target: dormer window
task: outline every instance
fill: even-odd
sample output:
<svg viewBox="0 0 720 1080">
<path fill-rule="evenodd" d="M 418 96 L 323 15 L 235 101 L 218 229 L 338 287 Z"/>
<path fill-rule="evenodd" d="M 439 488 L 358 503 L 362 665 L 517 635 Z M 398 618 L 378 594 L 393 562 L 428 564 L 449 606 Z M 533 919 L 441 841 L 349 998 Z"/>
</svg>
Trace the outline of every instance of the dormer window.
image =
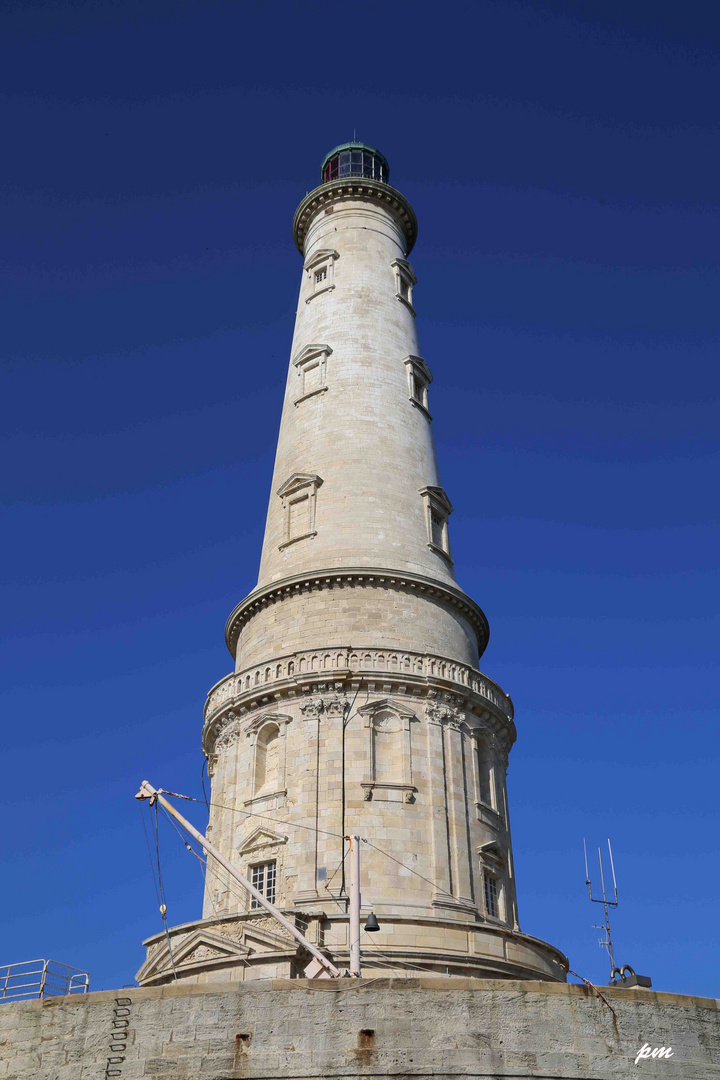
<svg viewBox="0 0 720 1080">
<path fill-rule="evenodd" d="M 395 288 L 396 298 L 406 306 L 414 316 L 416 314 L 413 304 L 413 288 L 417 283 L 417 279 L 411 265 L 405 260 L 399 259 L 391 263 L 394 272 L 395 280 Z"/>
<path fill-rule="evenodd" d="M 310 344 L 301 350 L 292 361 L 298 376 L 298 393 L 294 400 L 295 406 L 308 398 L 321 393 L 327 390 L 327 361 L 332 349 L 326 344 Z"/>
<path fill-rule="evenodd" d="M 284 515 L 284 537 L 279 546 L 280 551 L 296 542 L 316 536 L 317 532 L 315 527 L 317 492 L 323 481 L 318 475 L 295 473 L 276 492 L 282 500 Z"/>
<path fill-rule="evenodd" d="M 448 519 L 453 509 L 451 503 L 442 488 L 432 486 L 421 489 L 419 494 L 423 497 L 428 541 L 429 547 L 443 557 L 452 565 L 448 531 Z"/>
<path fill-rule="evenodd" d="M 409 400 L 414 406 L 418 407 L 431 419 L 428 408 L 428 387 L 433 380 L 428 365 L 420 356 L 408 355 L 403 362 L 407 370 L 408 378 Z"/>
<path fill-rule="evenodd" d="M 319 249 L 305 262 L 304 269 L 310 281 L 310 293 L 306 298 L 306 304 L 318 295 L 331 290 L 335 288 L 334 279 L 334 265 L 340 254 L 333 249 Z"/>
</svg>

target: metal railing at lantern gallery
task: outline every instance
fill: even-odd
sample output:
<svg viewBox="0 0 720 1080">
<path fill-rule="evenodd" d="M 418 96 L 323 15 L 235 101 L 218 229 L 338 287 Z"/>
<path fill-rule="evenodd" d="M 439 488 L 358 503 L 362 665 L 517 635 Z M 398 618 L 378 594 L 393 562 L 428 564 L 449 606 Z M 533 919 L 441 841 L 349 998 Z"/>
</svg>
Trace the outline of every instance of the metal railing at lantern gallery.
<svg viewBox="0 0 720 1080">
<path fill-rule="evenodd" d="M 87 993 L 89 989 L 89 973 L 55 961 L 44 959 L 38 959 L 6 965 L 0 965 L 0 1002 Z"/>
</svg>

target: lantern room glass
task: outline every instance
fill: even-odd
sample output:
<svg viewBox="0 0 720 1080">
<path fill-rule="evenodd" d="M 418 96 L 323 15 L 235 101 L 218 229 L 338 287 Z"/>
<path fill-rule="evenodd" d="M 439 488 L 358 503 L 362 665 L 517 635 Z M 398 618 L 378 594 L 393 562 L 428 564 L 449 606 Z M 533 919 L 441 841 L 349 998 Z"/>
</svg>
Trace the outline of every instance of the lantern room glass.
<svg viewBox="0 0 720 1080">
<path fill-rule="evenodd" d="M 329 159 L 324 166 L 322 179 L 324 183 L 349 177 L 360 177 L 387 182 L 387 171 L 384 161 L 377 155 L 367 150 L 348 150 L 341 151 Z"/>
</svg>

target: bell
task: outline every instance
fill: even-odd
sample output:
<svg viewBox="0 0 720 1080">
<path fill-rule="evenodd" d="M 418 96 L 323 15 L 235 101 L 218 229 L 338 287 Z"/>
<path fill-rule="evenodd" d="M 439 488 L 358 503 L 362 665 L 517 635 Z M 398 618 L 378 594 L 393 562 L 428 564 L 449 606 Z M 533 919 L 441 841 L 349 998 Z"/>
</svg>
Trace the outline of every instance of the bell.
<svg viewBox="0 0 720 1080">
<path fill-rule="evenodd" d="M 368 918 L 364 927 L 364 930 L 368 932 L 376 932 L 380 930 L 380 926 L 375 915 L 372 911 Z"/>
</svg>

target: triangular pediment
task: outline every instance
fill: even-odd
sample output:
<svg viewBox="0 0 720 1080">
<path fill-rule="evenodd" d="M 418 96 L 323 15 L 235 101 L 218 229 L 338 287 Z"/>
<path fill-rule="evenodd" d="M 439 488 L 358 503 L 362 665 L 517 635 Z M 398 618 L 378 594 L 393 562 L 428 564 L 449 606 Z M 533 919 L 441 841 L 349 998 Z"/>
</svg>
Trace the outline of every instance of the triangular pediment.
<svg viewBox="0 0 720 1080">
<path fill-rule="evenodd" d="M 400 272 L 410 280 L 413 285 L 417 284 L 417 279 L 414 271 L 411 265 L 407 260 L 401 259 L 396 259 L 391 264 L 392 267 L 397 267 Z"/>
<path fill-rule="evenodd" d="M 304 270 L 308 271 L 320 263 L 328 261 L 330 259 L 335 260 L 339 258 L 339 253 L 333 249 L 318 249 L 315 253 L 306 260 L 304 264 Z"/>
<path fill-rule="evenodd" d="M 480 846 L 479 853 L 488 863 L 494 863 L 500 866 L 503 862 L 503 854 L 500 846 L 495 840 Z"/>
<path fill-rule="evenodd" d="M 419 490 L 419 494 L 428 496 L 433 500 L 449 515 L 453 512 L 453 508 L 449 498 L 446 493 L 441 487 L 435 486 L 428 486 Z"/>
<path fill-rule="evenodd" d="M 223 937 L 201 927 L 179 941 L 172 942 L 172 955 L 167 941 L 163 941 L 148 958 L 136 975 L 136 980 L 141 984 L 161 975 L 172 973 L 173 967 L 177 970 L 197 964 L 220 963 L 244 960 L 252 950 L 246 945 Z"/>
<path fill-rule="evenodd" d="M 331 354 L 333 350 L 326 344 L 308 344 L 295 356 L 292 362 L 294 367 L 300 366 L 318 356 Z"/>
<path fill-rule="evenodd" d="M 287 843 L 288 837 L 274 832 L 264 827 L 258 827 L 244 840 L 239 850 L 239 854 L 244 855 L 253 852 L 258 849 L 269 846 L 273 846 Z"/>
<path fill-rule="evenodd" d="M 403 362 L 406 365 L 410 365 L 419 371 L 428 384 L 432 383 L 433 378 L 428 365 L 424 359 L 420 356 L 411 354 L 406 357 Z"/>
<path fill-rule="evenodd" d="M 307 474 L 298 472 L 291 475 L 277 490 L 277 495 L 281 497 L 286 497 L 303 488 L 310 487 L 319 487 L 323 481 L 317 474 Z"/>
</svg>

